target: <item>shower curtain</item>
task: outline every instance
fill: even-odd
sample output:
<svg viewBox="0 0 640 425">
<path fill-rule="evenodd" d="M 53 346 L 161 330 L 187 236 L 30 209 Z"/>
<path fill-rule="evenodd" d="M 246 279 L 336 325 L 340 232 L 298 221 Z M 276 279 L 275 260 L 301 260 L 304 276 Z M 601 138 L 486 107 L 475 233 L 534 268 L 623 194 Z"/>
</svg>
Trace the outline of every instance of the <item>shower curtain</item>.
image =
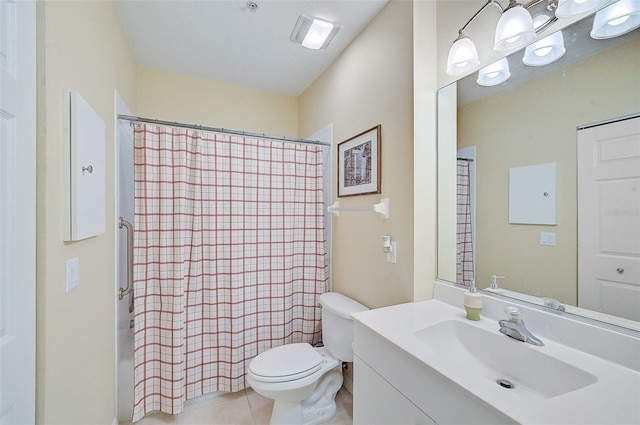
<svg viewBox="0 0 640 425">
<path fill-rule="evenodd" d="M 471 282 L 474 278 L 474 261 L 472 237 L 471 214 L 470 166 L 468 161 L 458 160 L 457 165 L 457 253 L 456 270 L 457 274 L 456 279 L 457 283 L 466 286 L 471 286 Z"/>
<path fill-rule="evenodd" d="M 134 422 L 153 410 L 176 415 L 182 411 L 184 401 L 214 391 L 238 391 L 245 388 L 245 370 L 252 357 L 274 346 L 296 342 L 317 343 L 321 338 L 319 295 L 328 290 L 322 180 L 322 147 L 252 139 L 178 128 L 139 124 L 135 127 L 135 215 L 134 270 L 135 313 L 134 388 Z"/>
</svg>

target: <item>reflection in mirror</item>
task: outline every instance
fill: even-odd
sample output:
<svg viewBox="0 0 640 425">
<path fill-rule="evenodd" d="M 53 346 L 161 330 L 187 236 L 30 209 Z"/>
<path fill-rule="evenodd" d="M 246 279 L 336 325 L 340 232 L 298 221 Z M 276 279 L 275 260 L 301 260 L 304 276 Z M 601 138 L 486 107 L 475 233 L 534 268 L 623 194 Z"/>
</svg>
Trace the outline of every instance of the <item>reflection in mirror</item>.
<svg viewBox="0 0 640 425">
<path fill-rule="evenodd" d="M 600 318 L 610 315 L 622 317 L 618 324 L 638 327 L 640 318 L 640 177 L 630 177 L 624 190 L 625 232 L 621 235 L 627 248 L 626 258 L 633 260 L 625 270 L 625 291 L 617 291 L 622 284 L 614 275 L 598 288 L 600 298 L 586 306 L 592 313 L 570 307 L 584 306 L 580 297 L 578 247 L 580 241 L 591 237 L 585 228 L 578 235 L 578 180 L 577 141 L 579 127 L 640 113 L 640 29 L 617 38 L 596 41 L 589 36 L 594 18 L 587 18 L 562 30 L 567 52 L 560 60 L 544 67 L 527 67 L 522 64 L 523 50 L 508 57 L 512 78 L 496 87 L 482 87 L 476 83 L 477 72 L 440 90 L 438 96 L 438 278 L 467 286 L 473 277 L 479 289 L 491 288 L 493 275 L 504 276 L 495 292 L 544 305 L 544 298 L 557 300 L 569 310 Z M 636 133 L 635 142 L 623 143 L 632 158 L 626 159 L 640 170 L 640 142 Z M 537 219 L 536 208 L 553 211 L 554 222 Z M 525 221 L 513 220 L 513 210 L 519 208 L 527 212 Z M 516 172 L 524 172 L 524 185 L 516 187 Z M 549 190 L 539 190 L 539 184 L 546 178 L 550 179 Z M 622 303 L 627 305 L 624 310 L 617 307 Z M 594 221 L 593 231 L 600 225 Z"/>
</svg>

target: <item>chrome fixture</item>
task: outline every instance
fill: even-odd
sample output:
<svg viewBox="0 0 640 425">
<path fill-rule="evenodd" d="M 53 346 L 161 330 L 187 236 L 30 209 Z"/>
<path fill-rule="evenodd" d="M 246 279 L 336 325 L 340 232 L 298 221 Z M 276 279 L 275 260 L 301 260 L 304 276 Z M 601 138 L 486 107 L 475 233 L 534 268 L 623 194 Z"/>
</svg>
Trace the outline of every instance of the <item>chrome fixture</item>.
<svg viewBox="0 0 640 425">
<path fill-rule="evenodd" d="M 125 228 L 127 233 L 127 284 L 125 288 L 119 288 L 118 295 L 121 301 L 123 297 L 133 291 L 133 248 L 134 242 L 133 227 L 131 223 L 127 221 L 122 217 L 119 217 L 119 228 Z M 130 312 L 132 311 L 131 307 L 132 305 L 130 303 Z"/>
<path fill-rule="evenodd" d="M 290 37 L 291 41 L 306 48 L 314 50 L 323 49 L 327 47 L 341 27 L 335 23 L 330 21 L 314 17 L 309 17 L 304 15 L 300 15 Z"/>
<path fill-rule="evenodd" d="M 545 307 L 562 312 L 566 311 L 565 307 L 557 300 L 553 298 L 548 297 L 544 297 L 542 298 Z"/>
<path fill-rule="evenodd" d="M 451 76 L 460 76 L 478 68 L 479 64 L 477 50 L 472 40 L 464 34 L 465 30 L 487 6 L 492 5 L 498 9 L 501 15 L 496 27 L 494 43 L 494 52 L 510 52 L 525 46 L 535 38 L 536 34 L 540 33 L 557 20 L 555 14 L 550 17 L 544 15 L 547 19 L 535 28 L 530 10 L 536 6 L 546 3 L 546 10 L 554 12 L 557 6 L 557 0 L 534 0 L 524 5 L 511 0 L 505 9 L 495 0 L 488 0 L 465 24 L 458 32 L 458 36 L 454 42 L 449 52 L 447 64 L 446 73 Z"/>
<path fill-rule="evenodd" d="M 500 17 L 496 27 L 493 50 L 498 53 L 508 53 L 526 46 L 522 61 L 527 66 L 544 66 L 560 59 L 566 52 L 563 35 L 559 30 L 531 44 L 537 35 L 542 33 L 560 18 L 575 19 L 596 12 L 590 36 L 595 39 L 613 38 L 631 32 L 640 26 L 640 0 L 532 0 L 524 5 L 515 0 L 511 0 L 505 9 L 495 0 L 488 0 L 458 31 L 458 36 L 454 41 L 447 56 L 446 74 L 455 77 L 463 76 L 479 68 L 480 62 L 475 44 L 464 32 L 471 23 L 491 4 L 500 11 Z M 499 66 L 500 60 L 482 69 L 479 73 L 477 81 L 479 85 L 488 86 L 500 84 L 509 78 L 508 63 L 501 63 L 499 70 L 493 69 Z"/>
<path fill-rule="evenodd" d="M 538 346 L 544 346 L 543 342 L 528 331 L 525 326 L 524 321 L 520 318 L 521 312 L 520 308 L 513 306 L 507 306 L 505 310 L 509 317 L 508 320 L 503 319 L 498 322 L 500 327 L 499 331 L 508 336 L 515 339 Z"/>
</svg>

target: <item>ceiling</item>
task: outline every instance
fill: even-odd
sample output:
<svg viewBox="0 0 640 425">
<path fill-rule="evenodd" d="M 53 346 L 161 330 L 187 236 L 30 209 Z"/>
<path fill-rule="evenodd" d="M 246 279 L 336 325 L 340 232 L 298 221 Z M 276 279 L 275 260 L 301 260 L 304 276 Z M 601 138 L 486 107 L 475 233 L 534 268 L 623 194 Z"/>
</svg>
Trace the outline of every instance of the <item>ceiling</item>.
<svg viewBox="0 0 640 425">
<path fill-rule="evenodd" d="M 255 12 L 250 9 L 246 0 L 116 0 L 121 19 L 135 57 L 140 66 L 159 69 L 171 72 L 293 96 L 298 96 L 327 68 L 380 11 L 389 0 L 253 0 L 257 5 Z M 323 50 L 309 50 L 291 42 L 289 38 L 300 14 L 331 20 L 342 26 L 328 48 Z"/>
</svg>

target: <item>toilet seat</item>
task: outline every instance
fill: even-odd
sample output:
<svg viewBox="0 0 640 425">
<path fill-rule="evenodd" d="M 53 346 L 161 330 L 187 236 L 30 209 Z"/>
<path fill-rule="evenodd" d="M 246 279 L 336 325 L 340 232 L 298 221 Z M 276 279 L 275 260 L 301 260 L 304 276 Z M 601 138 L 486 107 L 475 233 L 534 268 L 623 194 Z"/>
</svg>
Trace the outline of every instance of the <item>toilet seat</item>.
<svg viewBox="0 0 640 425">
<path fill-rule="evenodd" d="M 258 355 L 250 362 L 249 371 L 254 379 L 264 382 L 271 382 L 275 383 L 293 381 L 304 378 L 316 372 L 322 368 L 323 358 L 310 344 L 304 343 L 295 343 L 281 346 L 270 349 Z"/>
</svg>

